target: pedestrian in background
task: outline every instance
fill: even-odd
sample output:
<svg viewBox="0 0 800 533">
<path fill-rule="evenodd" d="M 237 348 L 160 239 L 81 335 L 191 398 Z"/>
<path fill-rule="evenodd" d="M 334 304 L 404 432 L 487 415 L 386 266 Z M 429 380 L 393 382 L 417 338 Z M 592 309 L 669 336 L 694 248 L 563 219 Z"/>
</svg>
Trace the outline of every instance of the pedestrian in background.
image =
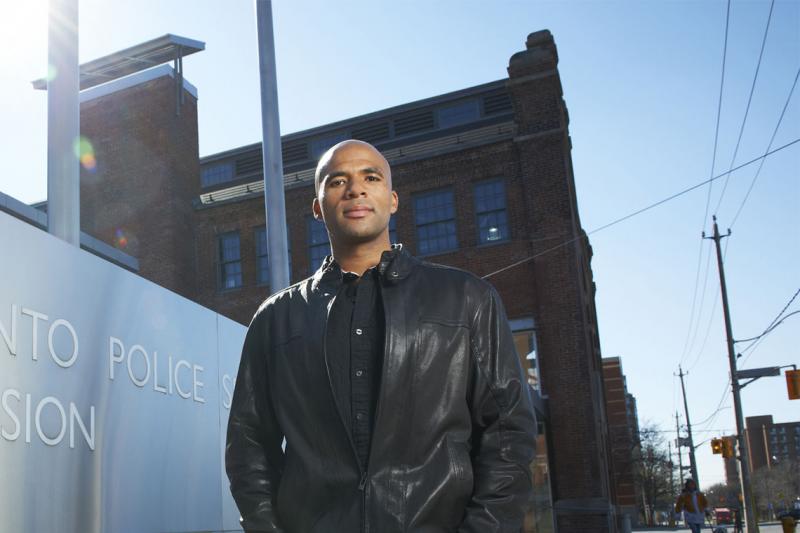
<svg viewBox="0 0 800 533">
<path fill-rule="evenodd" d="M 683 512 L 686 524 L 693 533 L 697 533 L 701 530 L 705 520 L 705 515 L 708 514 L 707 501 L 703 493 L 699 491 L 695 482 L 693 479 L 687 479 L 682 492 L 677 499 L 675 506 L 675 513 Z"/>
</svg>

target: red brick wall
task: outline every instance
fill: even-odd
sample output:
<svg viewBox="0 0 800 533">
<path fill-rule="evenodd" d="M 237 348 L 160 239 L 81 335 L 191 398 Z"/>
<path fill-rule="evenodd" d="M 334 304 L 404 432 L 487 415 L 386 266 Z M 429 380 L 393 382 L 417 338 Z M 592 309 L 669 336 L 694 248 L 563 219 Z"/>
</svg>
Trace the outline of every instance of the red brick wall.
<svg viewBox="0 0 800 533">
<path fill-rule="evenodd" d="M 81 229 L 107 243 L 115 245 L 139 260 L 141 275 L 185 296 L 192 297 L 197 291 L 194 264 L 194 236 L 192 200 L 199 192 L 199 162 L 197 128 L 197 102 L 189 93 L 184 92 L 184 105 L 179 117 L 175 113 L 175 88 L 173 79 L 166 76 L 84 102 L 81 106 L 81 133 L 93 146 L 97 164 L 95 172 L 81 169 Z"/>
<path fill-rule="evenodd" d="M 527 184 L 526 198 L 531 216 L 531 236 L 534 254 L 543 254 L 533 261 L 541 374 L 544 391 L 549 397 L 552 448 L 553 490 L 559 531 L 597 530 L 582 518 L 573 520 L 570 516 L 587 512 L 593 508 L 609 514 L 612 493 L 609 478 L 608 440 L 599 346 L 594 305 L 594 290 L 589 262 L 591 253 L 580 225 L 574 188 L 568 133 L 568 117 L 556 68 L 557 54 L 549 32 L 538 32 L 528 36 L 527 51 L 514 55 L 509 64 L 509 89 L 512 95 L 519 135 L 516 139 L 522 182 Z M 598 522 L 612 528 L 613 521 L 607 516 Z"/>
<path fill-rule="evenodd" d="M 614 488 L 614 501 L 616 505 L 633 507 L 637 506 L 634 472 L 635 464 L 633 454 L 635 442 L 628 414 L 626 391 L 624 377 L 619 359 L 615 358 L 603 359 L 603 370 L 612 467 L 612 481 Z"/>
</svg>

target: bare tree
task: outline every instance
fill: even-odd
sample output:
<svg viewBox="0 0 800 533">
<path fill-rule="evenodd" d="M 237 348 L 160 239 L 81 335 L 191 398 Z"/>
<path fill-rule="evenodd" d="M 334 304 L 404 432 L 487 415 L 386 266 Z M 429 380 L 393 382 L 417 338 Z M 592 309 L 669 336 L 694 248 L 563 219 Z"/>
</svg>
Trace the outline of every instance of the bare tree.
<svg viewBox="0 0 800 533">
<path fill-rule="evenodd" d="M 774 519 L 782 512 L 792 508 L 794 501 L 800 497 L 800 462 L 796 461 L 782 460 L 784 461 L 776 461 L 768 467 L 763 467 L 753 472 L 752 485 L 757 512 L 760 518 L 769 520 Z"/>
<path fill-rule="evenodd" d="M 672 501 L 671 486 L 673 465 L 666 448 L 665 442 L 661 432 L 656 424 L 647 422 L 640 427 L 640 440 L 641 446 L 636 469 L 638 484 L 641 487 L 644 507 L 643 512 L 646 523 L 651 526 L 656 525 L 656 516 L 658 512 L 672 513 Z"/>
<path fill-rule="evenodd" d="M 740 487 L 738 482 L 729 484 L 725 483 L 717 483 L 708 487 L 704 492 L 708 502 L 709 507 L 713 508 L 724 507 L 732 510 L 739 509 L 741 505 L 740 496 Z"/>
</svg>

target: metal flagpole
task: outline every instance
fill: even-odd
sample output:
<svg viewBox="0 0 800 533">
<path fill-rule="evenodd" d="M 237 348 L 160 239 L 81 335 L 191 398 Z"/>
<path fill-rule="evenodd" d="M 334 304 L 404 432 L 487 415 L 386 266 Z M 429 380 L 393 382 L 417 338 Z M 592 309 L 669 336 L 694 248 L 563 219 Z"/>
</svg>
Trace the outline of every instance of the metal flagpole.
<svg viewBox="0 0 800 533">
<path fill-rule="evenodd" d="M 50 0 L 48 28 L 47 118 L 48 134 L 47 164 L 48 194 L 47 200 L 48 220 L 48 232 L 76 246 L 80 246 L 80 187 L 79 161 L 77 153 L 80 131 L 78 39 L 78 0 Z"/>
<path fill-rule="evenodd" d="M 270 0 L 256 0 L 256 11 L 258 35 L 258 50 L 260 77 L 262 126 L 262 152 L 265 188 L 264 188 L 269 269 L 270 273 L 270 289 L 273 293 L 288 286 L 290 279 L 289 270 L 281 144 L 279 118 L 273 26 L 272 21 L 272 5 Z"/>
</svg>

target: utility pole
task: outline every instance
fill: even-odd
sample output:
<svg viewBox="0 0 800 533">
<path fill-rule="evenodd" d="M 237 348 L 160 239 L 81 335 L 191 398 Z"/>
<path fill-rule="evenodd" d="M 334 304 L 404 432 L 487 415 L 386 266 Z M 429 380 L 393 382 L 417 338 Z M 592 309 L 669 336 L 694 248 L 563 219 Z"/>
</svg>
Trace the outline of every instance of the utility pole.
<svg viewBox="0 0 800 533">
<path fill-rule="evenodd" d="M 678 457 L 679 461 L 679 474 L 680 484 L 682 487 L 684 483 L 683 472 L 683 468 L 681 447 L 680 440 L 681 439 L 680 434 L 679 415 L 677 410 L 675 414 L 676 422 L 677 448 Z"/>
<path fill-rule="evenodd" d="M 670 471 L 670 488 L 671 496 L 674 500 L 676 496 L 674 481 L 674 466 L 672 453 L 671 446 L 671 442 L 668 442 L 669 463 Z M 669 523 L 670 527 L 675 527 L 675 513 L 670 511 L 669 516 Z M 680 449 L 678 447 L 678 452 Z"/>
<path fill-rule="evenodd" d="M 759 529 L 754 511 L 750 479 L 749 447 L 746 439 L 740 393 L 740 386 L 737 375 L 737 366 L 731 322 L 720 242 L 723 238 L 731 235 L 730 229 L 725 236 L 720 236 L 715 216 L 713 216 L 713 237 L 706 237 L 704 232 L 702 237 L 715 240 L 726 333 L 731 382 L 735 413 L 741 466 L 740 471 L 747 533 L 758 533 Z"/>
<path fill-rule="evenodd" d="M 683 372 L 679 365 L 679 373 L 678 375 L 680 378 L 683 396 L 683 400 L 685 412 L 685 416 L 687 421 L 687 429 L 690 465 L 690 469 L 692 478 L 699 488 L 699 481 L 693 441 L 691 425 L 686 394 L 683 377 L 689 374 Z"/>
<path fill-rule="evenodd" d="M 671 446 L 671 442 L 668 442 L 669 463 L 670 469 L 670 488 L 671 494 L 675 495 L 674 476 L 674 466 L 672 453 Z"/>
</svg>

